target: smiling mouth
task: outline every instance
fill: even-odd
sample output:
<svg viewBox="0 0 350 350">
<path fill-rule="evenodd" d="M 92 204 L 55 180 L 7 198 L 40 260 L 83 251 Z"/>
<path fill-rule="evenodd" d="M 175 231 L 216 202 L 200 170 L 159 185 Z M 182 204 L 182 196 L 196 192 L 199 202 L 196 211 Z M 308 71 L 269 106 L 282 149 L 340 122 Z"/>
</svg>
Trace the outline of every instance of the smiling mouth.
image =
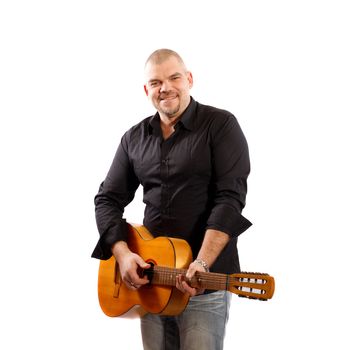
<svg viewBox="0 0 350 350">
<path fill-rule="evenodd" d="M 164 102 L 176 99 L 178 96 L 176 95 L 171 95 L 173 96 L 168 96 L 160 98 L 160 101 L 166 101 Z"/>
</svg>

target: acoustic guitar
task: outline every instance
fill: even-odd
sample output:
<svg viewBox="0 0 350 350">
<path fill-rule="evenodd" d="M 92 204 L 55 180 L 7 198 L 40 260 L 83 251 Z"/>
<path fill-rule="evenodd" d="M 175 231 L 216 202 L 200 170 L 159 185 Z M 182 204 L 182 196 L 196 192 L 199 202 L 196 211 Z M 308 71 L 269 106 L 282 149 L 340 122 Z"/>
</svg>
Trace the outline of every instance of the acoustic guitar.
<svg viewBox="0 0 350 350">
<path fill-rule="evenodd" d="M 115 258 L 100 261 L 98 281 L 98 295 L 101 308 L 106 315 L 113 317 L 121 316 L 126 317 L 137 317 L 149 313 L 164 315 L 178 315 L 184 310 L 189 300 L 189 295 L 181 292 L 176 287 L 176 276 L 180 274 L 186 275 L 186 269 L 192 261 L 192 254 L 190 246 L 185 240 L 167 237 L 160 237 L 154 238 L 144 226 L 128 225 L 128 248 L 142 257 L 147 263 L 151 264 L 151 268 L 140 271 L 140 275 L 147 275 L 150 282 L 134 291 L 129 289 L 123 282 Z M 212 290 L 227 290 L 240 296 L 254 299 L 265 300 L 272 298 L 274 291 L 274 278 L 267 274 L 242 272 L 229 275 L 225 274 L 208 272 L 197 272 L 189 282 L 190 286 Z"/>
</svg>

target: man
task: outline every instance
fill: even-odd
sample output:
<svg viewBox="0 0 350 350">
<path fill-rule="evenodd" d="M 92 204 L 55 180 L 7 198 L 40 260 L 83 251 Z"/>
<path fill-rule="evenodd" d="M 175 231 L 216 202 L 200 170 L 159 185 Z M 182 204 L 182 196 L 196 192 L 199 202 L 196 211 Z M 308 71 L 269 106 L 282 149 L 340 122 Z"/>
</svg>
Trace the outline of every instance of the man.
<svg viewBox="0 0 350 350">
<path fill-rule="evenodd" d="M 209 271 L 229 274 L 240 271 L 236 238 L 252 224 L 240 214 L 245 203 L 247 188 L 246 182 L 250 169 L 247 143 L 235 117 L 229 112 L 198 103 L 189 95 L 194 80 L 180 56 L 172 50 L 160 49 L 151 54 L 145 65 L 145 92 L 157 111 L 155 115 L 145 119 L 124 134 L 110 169 L 95 198 L 97 226 L 100 233 L 100 239 L 92 256 L 101 259 L 107 259 L 113 254 L 118 262 L 123 282 L 133 291 L 148 283 L 147 278 L 138 276 L 137 267 L 148 268 L 148 264 L 138 255 L 130 251 L 126 242 L 127 237 L 126 222 L 122 217 L 125 206 L 132 201 L 140 183 L 143 187 L 143 200 L 146 205 L 143 223 L 154 236 L 171 236 L 187 240 L 191 247 L 195 260 L 190 264 L 186 276 L 177 276 L 176 288 L 191 295 L 190 301 L 185 311 L 176 317 L 167 317 L 148 314 L 141 319 L 141 327 L 144 349 L 202 349 L 222 349 L 231 296 L 227 291 L 206 291 L 193 288 L 186 282 L 198 271 Z"/>
</svg>

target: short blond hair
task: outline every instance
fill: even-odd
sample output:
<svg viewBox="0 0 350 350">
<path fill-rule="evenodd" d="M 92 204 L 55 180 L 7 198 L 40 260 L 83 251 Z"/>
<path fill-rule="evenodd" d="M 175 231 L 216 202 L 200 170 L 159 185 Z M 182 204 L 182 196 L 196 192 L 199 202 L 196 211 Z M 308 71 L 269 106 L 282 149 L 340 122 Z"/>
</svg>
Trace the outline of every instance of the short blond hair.
<svg viewBox="0 0 350 350">
<path fill-rule="evenodd" d="M 164 48 L 163 49 L 159 49 L 153 52 L 148 58 L 145 63 L 145 67 L 148 63 L 160 64 L 167 60 L 170 57 L 175 57 L 179 62 L 185 69 L 186 71 L 186 67 L 183 60 L 180 55 L 176 52 L 172 50 Z"/>
</svg>

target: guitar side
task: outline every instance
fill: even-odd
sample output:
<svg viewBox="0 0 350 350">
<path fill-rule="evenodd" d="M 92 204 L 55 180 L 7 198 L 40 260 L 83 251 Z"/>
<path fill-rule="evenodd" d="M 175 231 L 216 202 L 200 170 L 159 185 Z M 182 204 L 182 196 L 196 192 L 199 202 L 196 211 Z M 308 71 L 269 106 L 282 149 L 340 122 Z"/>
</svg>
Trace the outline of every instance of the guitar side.
<svg viewBox="0 0 350 350">
<path fill-rule="evenodd" d="M 174 287 L 148 284 L 135 291 L 128 289 L 122 280 L 114 256 L 109 259 L 100 263 L 98 285 L 98 295 L 101 308 L 106 315 L 113 317 L 119 316 L 128 317 L 138 317 L 148 312 L 157 314 L 174 315 L 181 313 L 187 305 L 189 298 L 187 294 L 182 293 Z M 167 266 L 173 268 L 187 268 L 192 260 L 192 255 L 191 250 L 187 242 L 183 240 L 174 238 L 162 237 L 154 238 L 144 226 L 133 226 L 129 225 L 128 244 L 130 250 L 141 256 L 146 262 L 161 266 Z"/>
</svg>

